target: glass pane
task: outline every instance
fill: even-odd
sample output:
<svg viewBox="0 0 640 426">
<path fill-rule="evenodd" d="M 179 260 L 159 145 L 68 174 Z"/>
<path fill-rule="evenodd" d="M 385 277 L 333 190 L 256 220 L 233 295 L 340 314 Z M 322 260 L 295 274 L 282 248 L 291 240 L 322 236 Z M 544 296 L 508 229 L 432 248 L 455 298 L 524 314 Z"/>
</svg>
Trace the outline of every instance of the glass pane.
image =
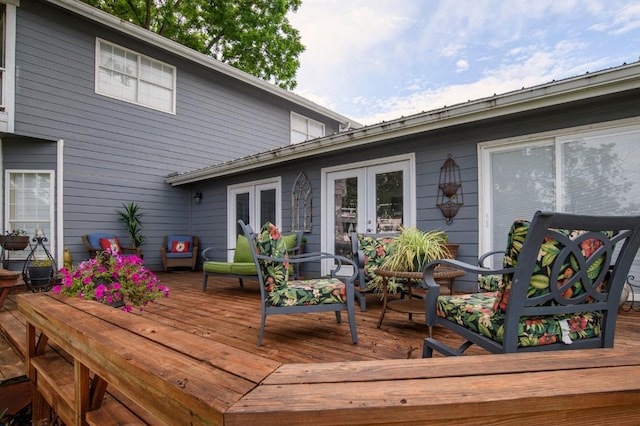
<svg viewBox="0 0 640 426">
<path fill-rule="evenodd" d="M 622 215 L 637 214 L 640 210 L 640 170 L 632 159 L 640 158 L 640 146 L 637 142 L 640 132 L 627 132 L 586 138 L 562 144 L 563 160 L 563 182 L 561 199 L 564 204 L 562 210 L 567 212 L 600 215 Z M 640 256 L 636 256 L 629 274 L 640 280 Z"/>
<path fill-rule="evenodd" d="M 50 180 L 52 176 L 48 173 L 11 173 L 9 179 L 9 228 L 12 230 L 23 229 L 30 237 L 34 237 L 36 228 L 42 228 L 49 240 L 45 243 L 51 251 L 52 220 L 50 216 L 51 196 L 52 198 Z M 30 249 L 23 251 L 10 252 L 10 256 L 14 258 L 25 258 Z"/>
<path fill-rule="evenodd" d="M 536 210 L 555 210 L 555 157 L 553 144 L 543 146 L 525 147 L 509 151 L 495 152 L 491 154 L 492 209 L 493 219 L 493 227 L 492 246 L 496 251 L 506 248 L 507 234 L 512 223 L 517 218 L 531 218 Z"/>
<path fill-rule="evenodd" d="M 324 136 L 323 133 L 323 127 L 322 123 L 317 122 L 313 121 L 310 120 L 309 125 L 309 134 L 310 138 L 315 138 Z"/>
<path fill-rule="evenodd" d="M 386 173 L 376 174 L 376 228 L 378 233 L 395 232 L 399 232 L 402 225 L 404 213 L 403 210 L 403 171 L 395 171 Z"/>
<path fill-rule="evenodd" d="M 640 211 L 640 170 L 631 159 L 640 157 L 640 146 L 637 142 L 640 132 L 632 133 L 601 136 L 573 141 L 563 144 L 563 192 L 561 199 L 564 204 L 561 210 L 571 213 L 613 215 L 623 215 Z"/>
<path fill-rule="evenodd" d="M 236 195 L 235 200 L 235 204 L 236 217 L 235 221 L 236 225 L 236 236 L 244 233 L 243 232 L 240 226 L 237 222 L 241 220 L 246 224 L 250 224 L 249 209 L 250 206 L 249 201 L 250 197 L 248 192 L 246 193 L 241 193 Z"/>
<path fill-rule="evenodd" d="M 276 224 L 276 190 L 274 189 L 260 191 L 260 226 L 267 222 L 272 222 L 270 223 Z"/>
<path fill-rule="evenodd" d="M 350 233 L 357 230 L 357 220 L 358 198 L 357 190 L 358 182 L 358 177 L 352 177 L 344 179 L 338 179 L 334 181 L 335 192 L 334 196 L 336 209 L 335 210 L 335 249 L 334 253 L 348 257 L 351 257 L 351 246 Z"/>
</svg>

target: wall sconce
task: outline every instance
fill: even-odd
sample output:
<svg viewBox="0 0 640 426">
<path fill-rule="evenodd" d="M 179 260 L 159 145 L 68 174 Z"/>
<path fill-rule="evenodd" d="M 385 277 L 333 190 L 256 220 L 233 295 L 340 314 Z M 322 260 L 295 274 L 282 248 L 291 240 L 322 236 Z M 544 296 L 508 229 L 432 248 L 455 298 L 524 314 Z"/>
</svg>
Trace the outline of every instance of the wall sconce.
<svg viewBox="0 0 640 426">
<path fill-rule="evenodd" d="M 196 204 L 200 204 L 202 200 L 203 196 L 202 192 L 196 192 L 193 197 L 194 201 Z"/>
<path fill-rule="evenodd" d="M 460 207 L 464 204 L 460 168 L 452 158 L 450 153 L 440 170 L 438 198 L 437 207 L 439 207 L 448 224 L 450 224 L 457 213 Z"/>
</svg>

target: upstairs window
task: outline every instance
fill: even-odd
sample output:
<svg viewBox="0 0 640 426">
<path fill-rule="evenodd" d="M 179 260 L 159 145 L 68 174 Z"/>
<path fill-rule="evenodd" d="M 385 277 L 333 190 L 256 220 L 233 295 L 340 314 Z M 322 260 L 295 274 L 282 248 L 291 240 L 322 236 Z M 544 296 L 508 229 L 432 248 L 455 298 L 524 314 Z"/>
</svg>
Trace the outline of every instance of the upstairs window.
<svg viewBox="0 0 640 426">
<path fill-rule="evenodd" d="M 166 64 L 103 40 L 97 39 L 96 50 L 96 93 L 147 107 L 174 114 L 175 110 L 175 93 L 176 67 Z"/>
<path fill-rule="evenodd" d="M 291 115 L 291 143 L 294 144 L 306 141 L 312 139 L 324 136 L 325 127 L 324 124 L 292 112 Z"/>
</svg>

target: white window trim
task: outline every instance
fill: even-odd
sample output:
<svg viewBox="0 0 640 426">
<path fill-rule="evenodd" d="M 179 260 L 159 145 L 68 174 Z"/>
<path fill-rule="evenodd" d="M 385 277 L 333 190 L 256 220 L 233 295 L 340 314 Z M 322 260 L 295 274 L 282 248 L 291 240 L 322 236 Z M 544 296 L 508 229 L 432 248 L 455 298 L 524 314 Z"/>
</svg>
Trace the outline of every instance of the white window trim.
<svg viewBox="0 0 640 426">
<path fill-rule="evenodd" d="M 177 68 L 174 66 L 137 52 L 119 45 L 97 37 L 96 39 L 95 62 L 95 71 L 94 75 L 95 93 L 99 95 L 119 100 L 143 107 L 175 115 L 176 113 L 176 102 L 177 80 Z M 101 43 L 115 47 L 123 50 L 137 56 L 138 60 L 138 69 L 140 69 L 140 59 L 144 58 L 172 69 L 173 71 L 173 91 L 172 89 L 171 111 L 164 110 L 153 106 L 126 99 L 99 91 L 100 52 L 100 47 Z M 139 76 L 135 76 L 136 79 L 140 80 Z"/>
<path fill-rule="evenodd" d="M 17 15 L 16 2 L 12 1 L 3 1 L 6 5 L 5 11 L 4 46 L 5 58 L 2 82 L 3 103 L 4 108 L 0 113 L 0 131 L 5 131 L 13 134 L 15 126 L 15 84 L 16 66 L 15 62 L 16 28 Z"/>
<path fill-rule="evenodd" d="M 319 125 L 322 129 L 322 133 L 321 137 L 325 136 L 326 132 L 326 128 L 324 123 L 318 121 L 297 113 L 291 111 L 290 116 L 290 133 L 293 133 L 293 127 L 294 117 L 301 119 L 306 121 L 307 125 L 307 130 L 306 134 L 305 141 L 312 139 L 309 133 L 309 124 L 312 123 Z M 291 140 L 290 141 L 291 144 L 302 143 L 300 142 L 294 142 L 293 137 L 292 139 L 290 135 Z M 316 139 L 316 136 L 312 137 Z"/>
<path fill-rule="evenodd" d="M 49 204 L 49 224 L 50 234 L 46 236 L 49 244 L 48 249 L 53 257 L 56 258 L 56 238 L 55 215 L 55 209 L 56 201 L 54 189 L 55 189 L 55 184 L 56 174 L 54 170 L 44 169 L 6 169 L 4 175 L 4 210 L 6 213 L 4 219 L 4 229 L 6 230 L 10 229 L 10 219 L 9 215 L 10 209 L 9 203 L 10 183 L 10 175 L 23 173 L 32 174 L 49 174 L 49 189 L 51 196 Z M 29 249 L 26 249 L 28 255 Z"/>
<path fill-rule="evenodd" d="M 489 155 L 502 147 L 506 150 L 516 148 L 520 145 L 534 146 L 539 145 L 556 145 L 580 137 L 590 137 L 609 133 L 612 129 L 618 133 L 624 132 L 624 128 L 637 131 L 640 125 L 640 118 L 634 118 L 618 120 L 609 122 L 568 128 L 516 137 L 484 142 L 477 144 L 477 156 L 479 160 L 478 169 L 478 218 L 479 242 L 478 247 L 479 255 L 494 249 L 503 249 L 498 247 L 492 249 L 491 244 L 493 231 L 491 217 L 492 210 L 491 195 L 490 159 Z M 562 197 L 561 191 L 556 190 L 556 206 L 562 207 L 562 200 L 557 198 Z M 556 176 L 556 189 L 561 183 L 562 176 Z M 556 156 L 556 170 L 560 170 L 558 163 L 562 160 Z"/>
<path fill-rule="evenodd" d="M 249 208 L 256 208 L 255 201 L 256 192 L 268 189 L 275 189 L 276 193 L 276 225 L 278 229 L 282 229 L 282 178 L 281 180 L 281 176 L 229 185 L 227 188 L 227 248 L 235 248 L 236 240 L 235 230 L 237 225 L 236 221 L 235 198 L 236 194 L 250 192 L 250 201 L 255 204 Z M 250 223 L 256 233 L 263 224 Z M 228 254 L 229 261 L 232 261 L 233 255 L 230 250 Z M 255 220 L 255 211 L 250 216 Z"/>
</svg>

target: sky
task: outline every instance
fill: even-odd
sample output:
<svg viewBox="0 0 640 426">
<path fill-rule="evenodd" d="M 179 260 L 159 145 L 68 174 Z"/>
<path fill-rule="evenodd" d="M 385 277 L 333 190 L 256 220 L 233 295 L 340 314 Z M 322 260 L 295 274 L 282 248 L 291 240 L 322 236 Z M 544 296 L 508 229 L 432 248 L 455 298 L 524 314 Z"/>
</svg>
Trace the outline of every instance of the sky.
<svg viewBox="0 0 640 426">
<path fill-rule="evenodd" d="M 324 0 L 304 0 L 296 13 L 289 14 L 290 23 L 299 31 L 306 50 L 301 54 L 295 93 L 365 125 L 373 124 L 499 94 L 639 61 L 640 54 L 640 0 Z"/>
</svg>

